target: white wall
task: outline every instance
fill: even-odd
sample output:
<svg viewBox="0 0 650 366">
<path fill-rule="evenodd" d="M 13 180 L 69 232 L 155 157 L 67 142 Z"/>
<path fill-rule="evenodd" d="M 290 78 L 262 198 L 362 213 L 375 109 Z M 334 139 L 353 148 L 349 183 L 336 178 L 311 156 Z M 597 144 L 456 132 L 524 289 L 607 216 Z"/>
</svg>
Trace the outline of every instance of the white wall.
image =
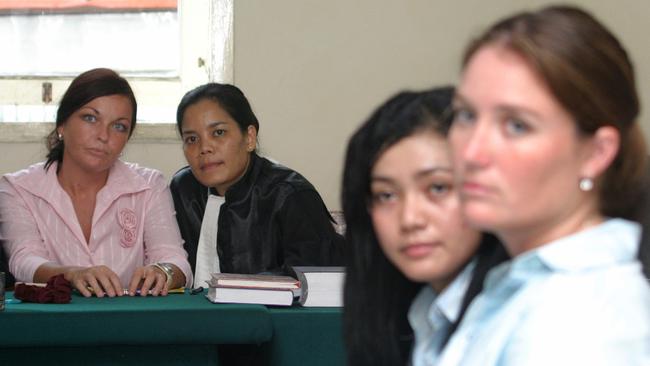
<svg viewBox="0 0 650 366">
<path fill-rule="evenodd" d="M 404 88 L 420 88 L 456 82 L 460 55 L 465 44 L 495 20 L 514 11 L 551 2 L 527 0 L 458 0 L 454 1 L 408 0 L 400 1 L 378 0 L 246 0 L 235 2 L 234 81 L 248 96 L 261 123 L 260 137 L 262 151 L 305 175 L 319 190 L 331 209 L 339 208 L 339 189 L 344 151 L 349 136 L 377 105 L 390 95 Z M 647 38 L 650 33 L 650 6 L 646 0 L 586 0 L 574 2 L 590 10 L 610 27 L 624 43 L 637 67 L 637 79 L 644 106 L 650 106 L 650 49 L 647 45 Z M 137 138 L 130 142 L 124 159 L 161 169 L 168 177 L 184 164 L 181 149 L 173 134 L 167 133 L 171 138 L 161 142 L 144 141 Z M 13 171 L 43 158 L 42 142 L 22 144 L 4 141 L 0 135 L 0 173 Z M 650 124 L 642 118 L 646 136 L 650 130 Z"/>
</svg>

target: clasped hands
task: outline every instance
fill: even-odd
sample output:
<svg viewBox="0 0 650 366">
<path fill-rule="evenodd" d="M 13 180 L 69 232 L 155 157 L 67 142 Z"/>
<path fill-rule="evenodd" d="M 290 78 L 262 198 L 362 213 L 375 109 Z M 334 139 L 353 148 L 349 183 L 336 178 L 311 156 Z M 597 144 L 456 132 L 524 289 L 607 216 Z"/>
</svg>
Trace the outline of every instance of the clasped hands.
<svg viewBox="0 0 650 366">
<path fill-rule="evenodd" d="M 102 297 L 107 296 L 112 297 L 125 295 L 134 296 L 138 294 L 143 297 L 148 295 L 156 296 L 160 295 L 166 296 L 169 290 L 166 281 L 166 274 L 160 269 L 152 265 L 143 266 L 136 269 L 131 279 L 127 290 L 124 289 L 119 277 L 107 266 L 101 265 L 91 267 L 70 269 L 64 273 L 64 277 L 85 297 L 90 297 L 94 294 L 98 297 Z"/>
</svg>

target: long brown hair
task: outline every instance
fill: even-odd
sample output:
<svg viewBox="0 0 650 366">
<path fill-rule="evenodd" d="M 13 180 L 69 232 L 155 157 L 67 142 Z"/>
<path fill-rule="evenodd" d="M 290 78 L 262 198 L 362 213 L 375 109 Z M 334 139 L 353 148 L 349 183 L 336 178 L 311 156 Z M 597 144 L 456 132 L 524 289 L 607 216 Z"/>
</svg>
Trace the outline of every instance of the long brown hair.
<svg viewBox="0 0 650 366">
<path fill-rule="evenodd" d="M 507 18 L 497 23 L 469 45 L 464 54 L 463 63 L 464 67 L 477 51 L 486 45 L 496 45 L 507 49 L 523 57 L 545 82 L 556 99 L 572 116 L 579 132 L 587 136 L 593 135 L 601 126 L 613 126 L 620 133 L 620 144 L 617 156 L 602 176 L 596 180 L 596 189 L 599 189 L 601 213 L 606 216 L 632 218 L 636 216 L 637 202 L 646 170 L 646 145 L 637 118 L 640 110 L 633 67 L 626 51 L 616 37 L 590 14 L 578 8 L 566 6 L 550 6 L 535 12 L 523 12 Z"/>
</svg>

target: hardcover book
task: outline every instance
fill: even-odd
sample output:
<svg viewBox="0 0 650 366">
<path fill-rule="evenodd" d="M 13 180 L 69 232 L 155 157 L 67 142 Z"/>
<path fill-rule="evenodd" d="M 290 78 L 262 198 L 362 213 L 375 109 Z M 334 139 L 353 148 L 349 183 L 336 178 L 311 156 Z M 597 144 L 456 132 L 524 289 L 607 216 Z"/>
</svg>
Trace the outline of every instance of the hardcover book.
<svg viewBox="0 0 650 366">
<path fill-rule="evenodd" d="M 212 302 L 217 303 L 227 303 L 260 304 L 267 305 L 288 306 L 292 305 L 295 297 L 301 295 L 301 289 L 300 282 L 294 278 L 287 276 L 267 275 L 261 274 L 255 275 L 247 274 L 213 273 L 211 279 L 208 283 L 209 287 L 206 297 Z"/>
<path fill-rule="evenodd" d="M 244 274 L 222 273 L 212 273 L 210 282 L 208 283 L 210 287 L 216 286 L 223 287 L 239 287 L 246 288 L 269 289 L 283 289 L 296 290 L 300 289 L 300 282 L 294 278 L 289 276 L 270 275 L 260 274 Z"/>
<path fill-rule="evenodd" d="M 256 304 L 282 306 L 291 306 L 294 300 L 294 295 L 292 291 L 288 289 L 255 289 L 247 288 L 225 287 L 209 287 L 206 297 L 213 303 L 228 303 L 251 304 Z"/>
<path fill-rule="evenodd" d="M 309 307 L 343 307 L 343 288 L 345 276 L 344 267 L 297 266 L 292 267 L 296 277 L 300 281 L 301 291 L 298 301 L 302 306 Z"/>
</svg>

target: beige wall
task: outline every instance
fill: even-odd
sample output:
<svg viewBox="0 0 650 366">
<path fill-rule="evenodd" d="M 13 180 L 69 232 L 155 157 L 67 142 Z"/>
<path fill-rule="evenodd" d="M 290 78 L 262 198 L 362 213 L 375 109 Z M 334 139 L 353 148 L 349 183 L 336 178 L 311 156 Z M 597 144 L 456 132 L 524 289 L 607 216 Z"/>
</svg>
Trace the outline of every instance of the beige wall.
<svg viewBox="0 0 650 366">
<path fill-rule="evenodd" d="M 458 0 L 454 1 L 410 0 L 399 1 L 379 0 L 247 0 L 235 2 L 234 15 L 234 80 L 247 94 L 261 122 L 261 148 L 264 153 L 303 173 L 319 189 L 330 209 L 339 208 L 339 185 L 345 146 L 350 135 L 378 104 L 390 95 L 403 88 L 423 88 L 437 84 L 452 83 L 457 79 L 459 54 L 467 41 L 496 19 L 525 7 L 550 3 L 546 1 L 520 0 Z M 587 0 L 574 2 L 583 5 L 610 26 L 627 47 L 637 68 L 638 82 L 644 105 L 650 106 L 650 49 L 647 45 L 647 38 L 650 33 L 650 6 L 646 0 Z M 172 138 L 161 142 L 132 140 L 124 159 L 161 169 L 168 177 L 184 163 L 178 142 Z M 0 142 L 0 173 L 16 170 L 32 162 L 41 160 L 43 155 L 41 143 Z M 650 130 L 650 125 L 644 121 L 646 136 Z"/>
<path fill-rule="evenodd" d="M 235 81 L 247 94 L 261 122 L 261 146 L 266 153 L 304 174 L 319 190 L 330 208 L 339 208 L 339 190 L 345 146 L 351 133 L 369 114 L 371 110 L 391 94 L 403 88 L 417 88 L 456 82 L 461 50 L 469 39 L 495 20 L 516 10 L 550 2 L 546 1 L 495 0 L 420 1 L 334 0 L 275 0 L 248 0 L 235 2 Z M 637 66 L 638 82 L 645 106 L 650 106 L 650 50 L 647 40 L 650 30 L 650 4 L 645 0 L 599 1 L 576 1 L 584 6 L 605 22 L 623 41 Z M 644 127 L 647 135 L 650 129 L 647 122 Z"/>
</svg>

